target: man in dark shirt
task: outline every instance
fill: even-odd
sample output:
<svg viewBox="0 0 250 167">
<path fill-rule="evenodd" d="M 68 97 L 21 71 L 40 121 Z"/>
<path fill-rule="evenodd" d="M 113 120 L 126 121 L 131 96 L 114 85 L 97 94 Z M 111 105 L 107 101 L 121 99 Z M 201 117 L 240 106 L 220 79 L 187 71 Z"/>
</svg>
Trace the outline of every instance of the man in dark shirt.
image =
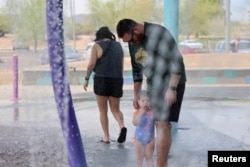
<svg viewBox="0 0 250 167">
<path fill-rule="evenodd" d="M 182 101 L 185 89 L 186 78 L 185 69 L 182 56 L 174 39 L 168 30 L 162 26 L 155 24 L 145 22 L 143 23 L 138 23 L 131 19 L 122 19 L 117 25 L 117 31 L 118 37 L 123 39 L 124 42 L 128 42 L 131 59 L 132 69 L 134 84 L 134 99 L 133 104 L 136 109 L 139 109 L 138 100 L 138 95 L 141 89 L 143 77 L 143 73 L 146 77 L 147 85 L 147 90 L 149 91 L 151 98 L 151 104 L 154 112 L 154 116 L 156 123 L 157 139 L 156 137 L 157 149 L 157 167 L 167 167 L 167 159 L 171 144 L 171 122 L 178 122 Z"/>
</svg>

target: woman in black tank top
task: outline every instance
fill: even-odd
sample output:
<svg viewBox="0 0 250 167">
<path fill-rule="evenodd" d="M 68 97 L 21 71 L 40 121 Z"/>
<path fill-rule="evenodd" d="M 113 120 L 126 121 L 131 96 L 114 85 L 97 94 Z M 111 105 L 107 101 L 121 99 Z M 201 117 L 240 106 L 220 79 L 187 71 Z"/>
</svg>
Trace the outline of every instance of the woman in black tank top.
<svg viewBox="0 0 250 167">
<path fill-rule="evenodd" d="M 83 86 L 85 91 L 87 90 L 88 84 L 89 79 L 93 70 L 94 72 L 94 93 L 95 93 L 100 114 L 100 120 L 104 135 L 100 141 L 106 143 L 110 143 L 110 137 L 108 123 L 108 104 L 114 117 L 118 123 L 120 129 L 120 133 L 118 137 L 117 142 L 121 143 L 125 142 L 127 130 L 124 124 L 123 114 L 120 110 L 120 99 L 123 95 L 123 57 L 124 59 L 122 47 L 119 42 L 117 42 L 114 34 L 110 31 L 108 27 L 101 27 L 96 33 L 95 43 L 91 51 L 91 56 L 88 64 L 87 69 L 84 85 Z"/>
</svg>

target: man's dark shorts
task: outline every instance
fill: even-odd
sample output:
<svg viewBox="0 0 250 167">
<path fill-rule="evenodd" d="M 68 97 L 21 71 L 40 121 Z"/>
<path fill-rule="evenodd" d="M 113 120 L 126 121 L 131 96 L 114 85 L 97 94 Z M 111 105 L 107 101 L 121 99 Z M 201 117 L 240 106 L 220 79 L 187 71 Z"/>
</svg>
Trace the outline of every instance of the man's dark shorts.
<svg viewBox="0 0 250 167">
<path fill-rule="evenodd" d="M 167 104 L 165 100 L 165 94 L 166 90 L 161 90 L 151 92 L 151 102 L 152 108 L 154 112 L 155 121 L 172 122 L 178 122 L 181 108 L 183 98 L 185 90 L 185 84 L 180 84 L 182 85 L 178 85 L 177 90 L 177 100 L 170 108 Z"/>
<path fill-rule="evenodd" d="M 114 97 L 119 98 L 123 96 L 123 78 L 117 78 L 99 77 L 94 77 L 94 92 L 96 95 L 105 96 L 110 96 Z"/>
</svg>

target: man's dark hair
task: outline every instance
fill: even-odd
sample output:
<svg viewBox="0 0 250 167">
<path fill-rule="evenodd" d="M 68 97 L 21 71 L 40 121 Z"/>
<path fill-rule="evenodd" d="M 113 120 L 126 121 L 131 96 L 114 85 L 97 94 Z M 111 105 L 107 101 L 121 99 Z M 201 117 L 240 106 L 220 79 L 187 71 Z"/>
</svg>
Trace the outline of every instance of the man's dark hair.
<svg viewBox="0 0 250 167">
<path fill-rule="evenodd" d="M 114 34 L 110 31 L 108 27 L 104 26 L 105 27 L 102 27 L 97 31 L 95 35 L 96 37 L 94 41 L 102 40 L 103 39 L 107 38 L 111 40 L 116 40 L 116 38 Z"/>
<path fill-rule="evenodd" d="M 129 33 L 131 32 L 133 27 L 137 24 L 134 20 L 130 19 L 123 19 L 119 21 L 116 27 L 117 31 L 118 37 L 121 38 L 123 37 L 125 33 Z"/>
</svg>

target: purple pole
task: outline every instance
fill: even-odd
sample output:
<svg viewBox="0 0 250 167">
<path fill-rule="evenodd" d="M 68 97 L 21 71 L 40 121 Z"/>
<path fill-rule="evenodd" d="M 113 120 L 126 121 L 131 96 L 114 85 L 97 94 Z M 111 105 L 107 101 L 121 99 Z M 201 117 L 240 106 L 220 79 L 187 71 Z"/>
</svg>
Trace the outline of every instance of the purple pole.
<svg viewBox="0 0 250 167">
<path fill-rule="evenodd" d="M 50 65 L 53 87 L 56 104 L 59 117 L 64 138 L 66 142 L 66 146 L 68 153 L 69 162 L 71 167 L 86 167 L 87 165 L 82 141 L 81 136 L 77 122 L 72 100 L 67 73 L 64 50 L 63 17 L 63 0 L 47 0 L 46 8 L 47 20 L 47 28 L 48 46 Z"/>
<path fill-rule="evenodd" d="M 18 56 L 14 54 L 13 57 L 12 63 L 13 71 L 12 81 L 13 87 L 13 93 L 12 100 L 17 101 L 18 99 Z"/>
</svg>

